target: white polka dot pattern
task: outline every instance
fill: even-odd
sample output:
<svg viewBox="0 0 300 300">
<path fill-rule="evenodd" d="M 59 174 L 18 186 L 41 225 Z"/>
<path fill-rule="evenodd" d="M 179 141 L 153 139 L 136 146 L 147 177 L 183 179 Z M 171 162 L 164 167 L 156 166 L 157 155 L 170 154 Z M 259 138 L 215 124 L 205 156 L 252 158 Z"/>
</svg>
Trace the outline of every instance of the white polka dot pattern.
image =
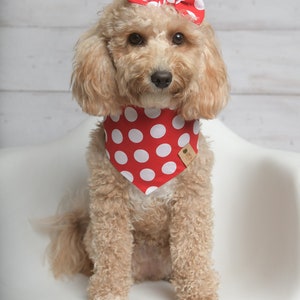
<svg viewBox="0 0 300 300">
<path fill-rule="evenodd" d="M 152 108 L 146 108 L 144 111 L 147 117 L 152 118 L 150 119 L 155 119 L 159 117 L 161 113 L 161 110 L 160 109 Z"/>
<path fill-rule="evenodd" d="M 128 181 L 133 182 L 134 178 L 132 174 L 130 172 L 126 171 L 121 171 L 123 172 L 120 172 Z"/>
<path fill-rule="evenodd" d="M 183 134 L 179 137 L 178 142 L 179 147 L 183 148 L 185 146 L 189 143 L 190 139 L 190 135 L 189 133 L 185 133 Z"/>
<path fill-rule="evenodd" d="M 169 144 L 163 143 L 165 144 L 161 144 L 156 148 L 156 152 L 157 156 L 162 157 L 166 157 L 171 153 L 172 149 L 172 148 Z"/>
<path fill-rule="evenodd" d="M 125 165 L 127 163 L 128 159 L 128 158 L 125 152 L 121 151 L 116 151 L 115 154 L 115 156 L 114 156 L 117 163 L 121 165 Z"/>
<path fill-rule="evenodd" d="M 156 190 L 158 187 L 155 186 L 151 186 L 148 188 L 147 189 L 145 192 L 146 195 L 148 195 Z"/>
<path fill-rule="evenodd" d="M 115 122 L 118 122 L 120 118 L 120 115 L 116 115 L 118 116 L 110 116 L 111 120 Z"/>
<path fill-rule="evenodd" d="M 153 192 L 161 186 L 182 172 L 186 167 L 178 155 L 179 151 L 189 143 L 197 154 L 198 150 L 197 146 L 199 131 L 199 120 L 186 121 L 173 110 L 166 109 L 162 110 L 158 109 L 145 109 L 131 106 L 125 108 L 120 116 L 115 116 L 107 117 L 104 123 L 106 154 L 115 168 L 130 182 L 131 182 L 147 195 Z"/>
<path fill-rule="evenodd" d="M 200 133 L 200 127 L 199 120 L 195 120 L 194 124 L 193 125 L 193 132 L 196 136 L 197 135 Z"/>
<path fill-rule="evenodd" d="M 143 179 L 145 181 L 152 181 L 155 177 L 155 172 L 151 169 L 143 169 L 142 171 L 141 169 L 140 175 L 141 179 Z"/>
<path fill-rule="evenodd" d="M 116 129 L 115 128 L 112 132 L 112 139 L 114 142 L 114 143 L 118 144 L 122 143 L 123 140 L 123 136 L 120 130 Z"/>
<path fill-rule="evenodd" d="M 148 152 L 142 149 L 139 149 L 134 152 L 134 157 L 136 161 L 140 163 L 144 163 L 148 161 L 149 160 L 149 156 Z"/>
<path fill-rule="evenodd" d="M 175 116 L 172 120 L 172 126 L 176 129 L 181 129 L 183 128 L 185 124 L 185 120 L 179 115 Z"/>
<path fill-rule="evenodd" d="M 134 143 L 140 143 L 143 139 L 143 134 L 140 130 L 136 129 L 131 129 L 128 134 L 130 141 L 132 141 Z"/>
<path fill-rule="evenodd" d="M 165 126 L 161 124 L 156 124 L 158 125 L 155 125 L 151 128 L 150 133 L 153 138 L 157 139 L 161 138 L 166 134 L 166 130 Z"/>
<path fill-rule="evenodd" d="M 170 162 L 165 163 L 162 167 L 162 172 L 165 174 L 172 174 L 176 171 L 177 167 L 176 163 L 172 161 Z"/>
<path fill-rule="evenodd" d="M 132 122 L 136 121 L 137 117 L 137 113 L 135 109 L 131 107 L 127 107 L 124 112 L 125 116 L 125 119 L 126 117 L 127 121 Z"/>
</svg>

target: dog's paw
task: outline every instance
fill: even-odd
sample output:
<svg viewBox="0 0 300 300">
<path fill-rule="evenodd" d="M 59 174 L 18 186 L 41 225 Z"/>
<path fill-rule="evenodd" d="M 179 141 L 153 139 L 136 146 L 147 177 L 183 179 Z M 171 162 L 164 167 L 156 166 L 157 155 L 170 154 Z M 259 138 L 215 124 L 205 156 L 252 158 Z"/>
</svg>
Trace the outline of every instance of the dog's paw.
<svg viewBox="0 0 300 300">
<path fill-rule="evenodd" d="M 218 294 L 212 294 L 214 295 L 206 296 L 197 296 L 179 297 L 180 300 L 217 300 L 219 299 L 217 295 Z"/>
<path fill-rule="evenodd" d="M 210 296 L 199 298 L 199 300 L 218 300 L 218 296 L 217 295 L 213 295 L 211 296 Z"/>
<path fill-rule="evenodd" d="M 130 284 L 126 285 L 125 284 L 121 285 L 121 284 L 118 285 L 115 283 L 119 281 L 116 281 L 112 280 L 109 282 L 102 280 L 106 277 L 101 276 L 97 273 L 90 278 L 88 289 L 88 300 L 128 300 L 128 296 L 130 288 Z M 126 283 L 125 281 L 122 283 Z"/>
<path fill-rule="evenodd" d="M 180 300 L 218 300 L 218 298 L 207 296 L 209 297 L 202 297 L 196 296 L 194 297 L 185 297 L 181 298 L 181 297 L 177 298 Z"/>
<path fill-rule="evenodd" d="M 110 295 L 98 297 L 94 297 L 93 299 L 88 299 L 91 300 L 128 300 L 128 299 L 126 296 L 125 298 L 120 296 L 117 296 L 109 294 Z"/>
<path fill-rule="evenodd" d="M 192 286 L 190 286 L 182 289 L 180 292 L 177 289 L 177 299 L 180 300 L 217 300 L 219 299 L 217 291 L 205 291 L 205 288 L 203 287 L 194 289 L 193 291 L 188 289 Z"/>
</svg>

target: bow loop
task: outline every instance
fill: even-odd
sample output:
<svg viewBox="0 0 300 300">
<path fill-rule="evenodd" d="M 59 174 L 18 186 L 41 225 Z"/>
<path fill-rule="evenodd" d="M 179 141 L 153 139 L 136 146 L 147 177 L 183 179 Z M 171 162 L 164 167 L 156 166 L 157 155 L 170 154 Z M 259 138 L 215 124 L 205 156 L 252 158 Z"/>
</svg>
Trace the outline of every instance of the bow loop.
<svg viewBox="0 0 300 300">
<path fill-rule="evenodd" d="M 184 16 L 189 16 L 194 23 L 198 25 L 200 25 L 203 21 L 205 14 L 205 8 L 203 0 L 128 0 L 128 2 L 132 3 L 146 6 L 151 5 L 155 6 L 168 5 L 172 5 L 178 12 Z"/>
</svg>

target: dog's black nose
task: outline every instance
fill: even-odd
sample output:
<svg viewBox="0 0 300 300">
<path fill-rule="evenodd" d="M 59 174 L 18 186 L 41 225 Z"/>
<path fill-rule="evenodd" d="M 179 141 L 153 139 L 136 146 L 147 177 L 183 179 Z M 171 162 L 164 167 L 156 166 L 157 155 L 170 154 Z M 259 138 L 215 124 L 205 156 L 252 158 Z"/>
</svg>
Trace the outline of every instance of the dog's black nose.
<svg viewBox="0 0 300 300">
<path fill-rule="evenodd" d="M 171 84 L 172 80 L 172 75 L 170 72 L 166 71 L 156 71 L 156 72 L 152 74 L 151 79 L 152 83 L 156 85 L 155 86 L 162 89 L 167 87 Z"/>
</svg>

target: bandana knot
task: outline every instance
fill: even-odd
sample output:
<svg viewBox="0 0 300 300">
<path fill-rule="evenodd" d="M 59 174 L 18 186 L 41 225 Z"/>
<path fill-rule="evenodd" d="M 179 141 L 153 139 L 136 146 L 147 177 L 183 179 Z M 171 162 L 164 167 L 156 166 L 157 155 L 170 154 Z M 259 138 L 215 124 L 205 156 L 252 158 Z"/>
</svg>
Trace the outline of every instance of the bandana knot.
<svg viewBox="0 0 300 300">
<path fill-rule="evenodd" d="M 194 23 L 198 25 L 200 25 L 203 21 L 205 14 L 205 8 L 203 0 L 128 0 L 128 2 L 132 3 L 146 6 L 151 5 L 153 6 L 170 5 L 174 6 L 177 11 L 184 16 L 189 16 Z"/>
</svg>

